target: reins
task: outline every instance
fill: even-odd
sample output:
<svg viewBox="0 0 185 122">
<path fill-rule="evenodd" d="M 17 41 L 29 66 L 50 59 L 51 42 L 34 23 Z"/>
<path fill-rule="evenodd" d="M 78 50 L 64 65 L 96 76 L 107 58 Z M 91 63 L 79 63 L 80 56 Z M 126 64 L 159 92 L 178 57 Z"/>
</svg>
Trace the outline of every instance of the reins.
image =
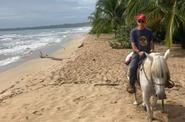
<svg viewBox="0 0 185 122">
<path fill-rule="evenodd" d="M 150 82 L 149 78 L 147 77 L 146 72 L 144 67 L 144 63 L 146 59 L 142 62 L 141 67 L 141 72 L 143 70 L 145 76 L 148 82 Z M 153 80 L 151 80 L 152 86 L 153 84 Z"/>
</svg>

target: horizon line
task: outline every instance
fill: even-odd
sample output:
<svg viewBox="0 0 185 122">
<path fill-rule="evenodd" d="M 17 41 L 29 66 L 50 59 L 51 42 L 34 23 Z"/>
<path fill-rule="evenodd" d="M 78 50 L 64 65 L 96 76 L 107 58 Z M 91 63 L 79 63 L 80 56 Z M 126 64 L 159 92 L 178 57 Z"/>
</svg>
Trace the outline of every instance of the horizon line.
<svg viewBox="0 0 185 122">
<path fill-rule="evenodd" d="M 64 27 L 68 28 L 72 26 L 73 25 L 85 25 L 83 26 L 88 25 L 90 25 L 90 22 L 79 22 L 77 23 L 71 23 L 57 24 L 45 25 L 39 26 L 35 26 L 21 27 L 14 27 L 10 28 L 12 27 L 8 28 L 0 28 L 0 31 L 4 31 L 15 30 L 20 30 L 35 29 L 39 29 L 54 28 L 66 28 Z"/>
</svg>

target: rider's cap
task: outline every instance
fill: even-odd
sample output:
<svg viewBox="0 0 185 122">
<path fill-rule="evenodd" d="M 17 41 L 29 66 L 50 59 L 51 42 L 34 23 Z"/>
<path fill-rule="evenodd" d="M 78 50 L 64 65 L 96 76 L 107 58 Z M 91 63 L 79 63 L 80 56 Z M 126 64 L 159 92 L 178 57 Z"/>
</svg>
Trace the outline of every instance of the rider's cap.
<svg viewBox="0 0 185 122">
<path fill-rule="evenodd" d="M 140 14 L 139 14 L 136 16 L 136 20 L 141 20 L 145 21 L 146 20 L 146 16 L 142 13 Z"/>
</svg>

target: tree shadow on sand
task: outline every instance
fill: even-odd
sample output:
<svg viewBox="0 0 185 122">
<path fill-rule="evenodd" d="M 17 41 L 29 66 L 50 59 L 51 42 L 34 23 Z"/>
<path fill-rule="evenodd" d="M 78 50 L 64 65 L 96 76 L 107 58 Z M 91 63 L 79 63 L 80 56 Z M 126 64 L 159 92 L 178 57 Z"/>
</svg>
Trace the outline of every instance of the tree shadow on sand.
<svg viewBox="0 0 185 122">
<path fill-rule="evenodd" d="M 168 116 L 169 122 L 185 122 L 185 107 L 181 105 L 166 104 L 165 107 L 168 114 Z"/>
<path fill-rule="evenodd" d="M 165 104 L 165 111 L 163 114 L 161 111 L 161 105 L 158 104 L 157 107 L 157 112 L 156 110 L 154 117 L 155 115 L 156 120 L 159 120 L 156 122 L 160 121 L 158 122 L 185 122 L 185 107 L 181 105 L 169 104 Z"/>
</svg>

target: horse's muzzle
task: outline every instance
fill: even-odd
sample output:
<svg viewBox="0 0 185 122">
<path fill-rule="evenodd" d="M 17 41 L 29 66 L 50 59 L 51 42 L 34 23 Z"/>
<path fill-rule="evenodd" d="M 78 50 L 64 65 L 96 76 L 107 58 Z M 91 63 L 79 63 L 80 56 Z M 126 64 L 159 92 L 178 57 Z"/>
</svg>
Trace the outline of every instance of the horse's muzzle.
<svg viewBox="0 0 185 122">
<path fill-rule="evenodd" d="M 156 96 L 159 100 L 166 99 L 166 94 L 164 93 L 162 94 L 156 94 Z"/>
</svg>

